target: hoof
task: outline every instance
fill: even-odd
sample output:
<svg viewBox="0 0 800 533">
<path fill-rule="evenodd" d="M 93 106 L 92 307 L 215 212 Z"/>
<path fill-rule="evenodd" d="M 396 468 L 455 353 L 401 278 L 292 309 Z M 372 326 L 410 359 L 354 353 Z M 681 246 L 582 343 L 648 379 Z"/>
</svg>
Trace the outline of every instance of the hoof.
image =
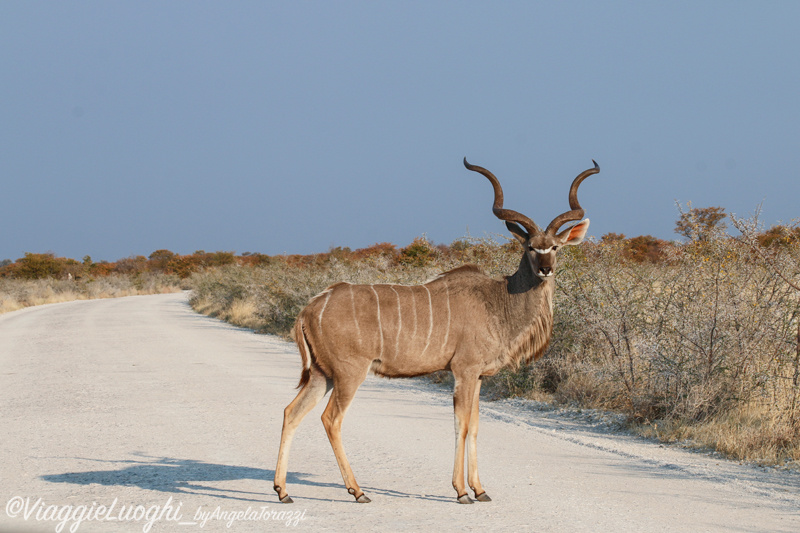
<svg viewBox="0 0 800 533">
<path fill-rule="evenodd" d="M 476 496 L 475 499 L 480 502 L 489 502 L 493 500 L 485 493 L 487 492 L 484 492 Z"/>
<path fill-rule="evenodd" d="M 281 491 L 281 487 L 277 486 L 276 484 L 273 488 L 278 495 L 279 499 L 281 503 L 293 503 L 293 501 L 287 494 L 283 497 L 280 496 Z"/>
<path fill-rule="evenodd" d="M 472 504 L 473 500 L 467 495 L 469 494 L 465 494 L 460 496 L 457 498 L 458 503 L 463 504 Z"/>
<path fill-rule="evenodd" d="M 349 487 L 348 492 L 355 497 L 357 503 L 370 503 L 371 501 L 363 492 L 358 496 L 355 495 L 355 490 L 354 488 L 350 488 Z"/>
</svg>

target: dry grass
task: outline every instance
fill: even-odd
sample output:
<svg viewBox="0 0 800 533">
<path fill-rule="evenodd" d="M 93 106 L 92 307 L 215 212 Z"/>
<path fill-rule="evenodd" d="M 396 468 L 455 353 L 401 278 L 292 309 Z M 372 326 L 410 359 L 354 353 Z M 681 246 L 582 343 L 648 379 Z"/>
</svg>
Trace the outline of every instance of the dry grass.
<svg viewBox="0 0 800 533">
<path fill-rule="evenodd" d="M 177 292 L 181 290 L 180 280 L 175 276 L 160 274 L 145 274 L 147 275 L 127 276 L 115 275 L 96 279 L 66 280 L 44 279 L 34 280 L 0 279 L 0 313 L 15 311 L 27 307 L 39 305 L 89 299 L 110 298 L 137 295 Z"/>
<path fill-rule="evenodd" d="M 263 329 L 263 321 L 259 318 L 257 305 L 254 299 L 236 299 L 227 306 L 223 307 L 208 299 L 197 298 L 193 302 L 193 307 L 197 312 L 218 318 L 234 325 L 241 327 L 255 330 L 259 330 Z"/>
<path fill-rule="evenodd" d="M 715 450 L 730 458 L 766 465 L 787 464 L 797 465 L 800 460 L 800 427 L 786 422 L 784 413 L 777 412 L 769 406 L 760 406 L 752 403 L 738 406 L 706 421 L 695 423 L 674 419 L 635 424 L 631 426 L 641 435 L 656 438 L 664 442 L 682 443 L 688 447 L 703 448 Z"/>
<path fill-rule="evenodd" d="M 484 391 L 491 397 L 517 396 L 626 413 L 636 431 L 668 441 L 693 441 L 697 446 L 714 448 L 733 458 L 770 464 L 790 462 L 799 466 L 798 451 L 800 444 L 800 359 L 797 349 L 800 296 L 777 273 L 754 257 L 742 242 L 727 238 L 672 246 L 661 251 L 656 262 L 636 260 L 622 252 L 620 242 L 589 243 L 561 252 L 556 294 L 554 336 L 545 358 L 515 371 L 505 370 L 485 381 Z M 419 283 L 459 264 L 475 263 L 495 278 L 515 271 L 519 263 L 519 249 L 487 241 L 454 243 L 448 252 L 439 252 L 419 238 L 414 244 L 414 261 L 392 261 L 384 255 L 343 259 L 332 254 L 326 259 L 302 266 L 279 260 L 262 267 L 230 266 L 193 275 L 193 308 L 250 328 L 287 337 L 296 316 L 310 298 L 338 280 L 356 283 Z M 798 248 L 786 247 L 776 254 L 800 254 Z M 797 280 L 800 271 L 784 274 Z M 433 378 L 447 383 L 447 376 L 438 375 Z M 793 260 L 781 264 L 800 264 Z"/>
</svg>

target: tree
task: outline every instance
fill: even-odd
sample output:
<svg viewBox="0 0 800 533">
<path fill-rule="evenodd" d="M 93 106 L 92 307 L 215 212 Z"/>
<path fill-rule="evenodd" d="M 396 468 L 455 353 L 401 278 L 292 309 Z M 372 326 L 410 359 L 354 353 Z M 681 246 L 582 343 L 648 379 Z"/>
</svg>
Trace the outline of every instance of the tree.
<svg viewBox="0 0 800 533">
<path fill-rule="evenodd" d="M 177 255 L 173 252 L 165 249 L 159 249 L 150 254 L 149 258 L 151 267 L 154 270 L 164 272 L 170 262 Z"/>
<path fill-rule="evenodd" d="M 713 240 L 725 234 L 728 225 L 723 221 L 727 218 L 724 207 L 716 207 L 693 208 L 690 201 L 687 205 L 689 211 L 684 211 L 683 206 L 677 204 L 680 212 L 680 216 L 676 223 L 674 231 L 692 241 L 700 241 L 705 242 Z"/>
<path fill-rule="evenodd" d="M 605 234 L 601 237 L 601 241 L 605 244 L 618 243 L 623 242 L 626 238 L 625 234 L 617 233 L 610 232 Z"/>
<path fill-rule="evenodd" d="M 625 251 L 625 255 L 629 258 L 637 262 L 650 262 L 655 263 L 663 260 L 665 255 L 664 250 L 668 244 L 664 241 L 656 238 L 650 235 L 645 235 L 628 239 Z"/>
<path fill-rule="evenodd" d="M 800 242 L 800 227 L 791 227 L 783 225 L 776 225 L 763 232 L 755 236 L 761 246 L 767 248 L 773 246 L 782 247 L 786 247 L 796 243 Z"/>
<path fill-rule="evenodd" d="M 64 270 L 63 260 L 59 261 L 52 253 L 39 254 L 26 252 L 24 257 L 17 260 L 13 276 L 20 279 L 34 279 L 57 278 L 63 274 Z"/>
</svg>

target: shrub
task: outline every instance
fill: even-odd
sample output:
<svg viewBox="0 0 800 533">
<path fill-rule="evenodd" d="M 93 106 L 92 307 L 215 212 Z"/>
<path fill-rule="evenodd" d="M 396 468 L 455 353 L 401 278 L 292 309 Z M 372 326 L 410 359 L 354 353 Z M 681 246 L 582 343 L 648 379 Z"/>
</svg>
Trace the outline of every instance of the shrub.
<svg viewBox="0 0 800 533">
<path fill-rule="evenodd" d="M 18 310 L 25 307 L 44 304 L 96 298 L 108 298 L 141 294 L 156 294 L 180 291 L 178 277 L 159 274 L 149 273 L 136 276 L 111 275 L 96 279 L 85 277 L 81 279 L 22 279 L 0 278 L 0 313 Z"/>
<path fill-rule="evenodd" d="M 552 341 L 544 359 L 515 370 L 507 369 L 486 380 L 485 391 L 494 396 L 549 397 L 565 403 L 615 409 L 627 414 L 640 429 L 668 440 L 686 434 L 741 458 L 758 456 L 772 461 L 791 460 L 800 454 L 800 360 L 797 335 L 800 310 L 798 295 L 777 271 L 749 249 L 746 240 L 720 236 L 671 245 L 648 236 L 631 239 L 609 233 L 603 240 L 560 251 Z M 447 247 L 435 247 L 421 237 L 397 253 L 395 246 L 384 244 L 353 252 L 340 249 L 312 256 L 277 257 L 257 268 L 238 263 L 198 272 L 191 277 L 193 307 L 259 330 L 287 336 L 297 314 L 315 294 L 336 281 L 359 283 L 419 283 L 459 264 L 475 263 L 494 278 L 515 272 L 521 256 L 517 242 L 498 243 L 488 239 L 462 239 Z M 769 261 L 782 268 L 787 279 L 800 279 L 800 246 L 770 246 Z M 723 426 L 728 428 L 727 445 L 716 444 L 710 434 Z M 752 425 L 738 429 L 729 427 L 736 420 Z"/>
<path fill-rule="evenodd" d="M 683 207 L 679 204 L 677 204 L 680 214 L 679 220 L 676 223 L 674 231 L 692 241 L 709 241 L 724 235 L 727 226 L 725 222 L 726 216 L 724 208 L 720 207 L 692 208 L 690 202 L 687 206 L 688 210 L 684 211 Z"/>
<path fill-rule="evenodd" d="M 400 255 L 399 262 L 404 265 L 415 267 L 423 267 L 431 264 L 437 255 L 437 251 L 433 245 L 424 237 L 418 237 L 409 245 L 401 250 Z"/>
<path fill-rule="evenodd" d="M 38 254 L 36 253 L 25 253 L 24 257 L 17 260 L 14 264 L 8 265 L 6 272 L 9 277 L 30 280 L 53 278 L 57 278 L 65 274 L 66 260 L 61 258 L 57 258 L 51 253 Z"/>
</svg>

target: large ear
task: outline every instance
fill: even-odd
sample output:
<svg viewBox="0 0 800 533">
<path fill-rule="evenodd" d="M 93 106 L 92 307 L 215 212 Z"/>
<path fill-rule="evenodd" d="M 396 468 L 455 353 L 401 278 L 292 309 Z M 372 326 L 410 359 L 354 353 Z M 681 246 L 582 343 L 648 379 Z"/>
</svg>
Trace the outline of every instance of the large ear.
<svg viewBox="0 0 800 533">
<path fill-rule="evenodd" d="M 523 245 L 530 239 L 530 235 L 520 226 L 514 222 L 506 221 L 505 223 L 508 229 L 515 237 Z"/>
<path fill-rule="evenodd" d="M 576 245 L 581 243 L 584 239 L 589 227 L 590 221 L 588 218 L 572 226 L 557 235 L 557 239 L 560 240 L 562 245 Z"/>
</svg>

